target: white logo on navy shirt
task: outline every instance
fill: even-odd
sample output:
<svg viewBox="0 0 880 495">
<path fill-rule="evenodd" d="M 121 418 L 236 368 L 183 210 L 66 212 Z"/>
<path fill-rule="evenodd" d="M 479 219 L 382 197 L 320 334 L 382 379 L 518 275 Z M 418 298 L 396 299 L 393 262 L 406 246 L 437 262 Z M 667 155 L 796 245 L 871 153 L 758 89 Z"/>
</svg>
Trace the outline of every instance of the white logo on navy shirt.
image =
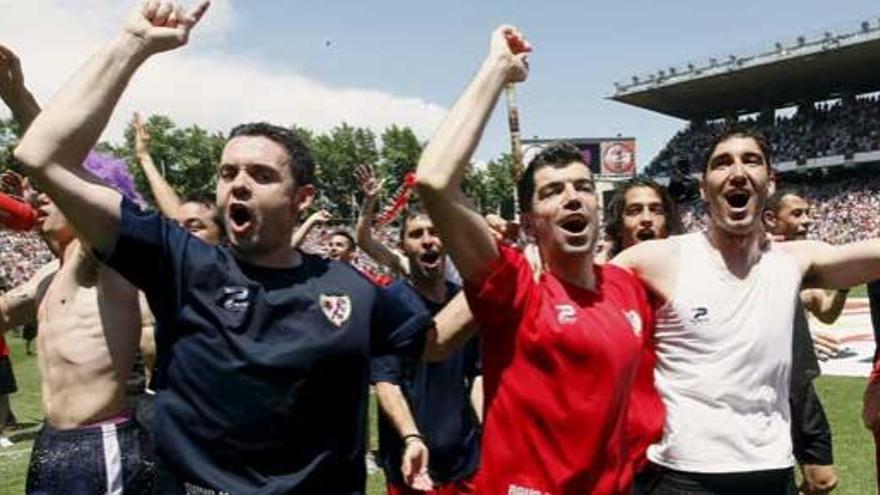
<svg viewBox="0 0 880 495">
<path fill-rule="evenodd" d="M 557 317 L 558 323 L 563 324 L 571 324 L 575 322 L 576 316 L 576 309 L 572 305 L 566 304 L 561 304 L 555 306 L 557 313 Z"/>
<path fill-rule="evenodd" d="M 340 328 L 350 318 L 352 307 L 351 300 L 348 295 L 335 295 L 321 294 L 319 298 L 319 303 L 323 312 L 330 322 Z"/>
<path fill-rule="evenodd" d="M 242 312 L 247 310 L 249 306 L 249 297 L 250 293 L 248 287 L 234 286 L 229 287 L 223 287 L 221 295 L 221 304 L 224 309 L 235 312 Z"/>
</svg>

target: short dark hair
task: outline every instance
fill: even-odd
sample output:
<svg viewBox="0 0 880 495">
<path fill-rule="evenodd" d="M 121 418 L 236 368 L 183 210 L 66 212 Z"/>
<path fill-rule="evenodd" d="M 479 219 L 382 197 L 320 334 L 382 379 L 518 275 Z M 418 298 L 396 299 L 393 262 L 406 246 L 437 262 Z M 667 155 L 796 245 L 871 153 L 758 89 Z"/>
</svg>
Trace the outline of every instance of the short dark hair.
<svg viewBox="0 0 880 495">
<path fill-rule="evenodd" d="M 556 168 L 562 168 L 574 162 L 582 163 L 587 166 L 583 155 L 577 147 L 570 143 L 562 141 L 556 141 L 543 148 L 531 161 L 525 169 L 516 186 L 520 205 L 521 212 L 526 213 L 530 212 L 532 199 L 535 187 L 534 177 L 537 170 L 544 167 L 549 166 Z"/>
<path fill-rule="evenodd" d="M 660 198 L 663 206 L 666 225 L 666 230 L 669 235 L 680 235 L 684 230 L 678 210 L 678 206 L 669 193 L 666 188 L 649 178 L 640 176 L 631 179 L 623 183 L 620 187 L 616 189 L 609 203 L 606 213 L 605 233 L 612 243 L 609 253 L 612 257 L 622 251 L 623 239 L 623 221 L 626 205 L 626 195 L 629 190 L 640 187 L 645 187 L 654 190 Z"/>
<path fill-rule="evenodd" d="M 807 198 L 806 192 L 798 188 L 787 187 L 778 189 L 766 199 L 764 207 L 764 211 L 772 211 L 777 214 L 782 205 L 783 199 L 788 196 L 795 196 L 806 200 Z"/>
<path fill-rule="evenodd" d="M 262 136 L 279 144 L 288 152 L 294 177 L 298 185 L 314 184 L 314 174 L 315 164 L 310 150 L 305 142 L 295 130 L 263 122 L 240 124 L 232 129 L 229 136 L 230 140 L 236 137 L 247 136 Z"/>
<path fill-rule="evenodd" d="M 417 201 L 409 205 L 404 211 L 401 217 L 399 235 L 399 241 L 402 243 L 405 237 L 407 223 L 412 219 L 422 216 L 426 216 L 430 217 L 426 210 Z"/>
<path fill-rule="evenodd" d="M 341 228 L 334 230 L 330 233 L 330 238 L 337 236 L 341 236 L 346 238 L 349 244 L 350 249 L 353 253 L 356 249 L 356 243 L 354 238 L 348 230 Z"/>
<path fill-rule="evenodd" d="M 732 138 L 749 138 L 754 140 L 762 152 L 768 171 L 772 171 L 772 147 L 762 132 L 756 129 L 740 124 L 735 123 L 722 126 L 721 128 L 711 135 L 711 140 L 709 145 L 704 151 L 701 157 L 700 168 L 702 175 L 705 175 L 708 169 L 709 161 L 718 145 Z"/>
</svg>

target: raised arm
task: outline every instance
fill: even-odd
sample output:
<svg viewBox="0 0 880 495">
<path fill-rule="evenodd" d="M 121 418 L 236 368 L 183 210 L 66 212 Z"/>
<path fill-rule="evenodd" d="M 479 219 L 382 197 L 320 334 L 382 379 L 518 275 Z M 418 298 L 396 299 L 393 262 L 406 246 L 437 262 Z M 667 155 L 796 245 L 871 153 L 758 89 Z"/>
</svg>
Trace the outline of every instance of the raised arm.
<svg viewBox="0 0 880 495">
<path fill-rule="evenodd" d="M 500 253 L 484 218 L 470 206 L 461 189 L 461 182 L 468 164 L 481 137 L 487 121 L 504 86 L 509 83 L 524 81 L 529 73 L 525 55 L 532 49 L 523 36 L 512 26 L 501 26 L 493 32 L 489 53 L 476 75 L 439 127 L 425 149 L 418 164 L 416 184 L 422 200 L 463 278 L 471 282 L 479 282 L 486 276 L 491 263 Z"/>
<path fill-rule="evenodd" d="M 15 156 L 38 187 L 49 195 L 72 224 L 82 240 L 102 252 L 110 252 L 118 238 L 121 195 L 111 188 L 97 183 L 81 166 L 87 154 L 96 143 L 124 89 L 139 66 L 153 54 L 173 49 L 186 44 L 190 32 L 210 4 L 204 0 L 191 12 L 186 12 L 174 2 L 149 0 L 131 13 L 121 33 L 99 50 L 53 98 L 47 107 L 37 117 L 15 150 Z"/>
<path fill-rule="evenodd" d="M 793 254 L 804 272 L 803 286 L 806 288 L 845 289 L 862 284 L 880 277 L 880 239 L 872 239 L 836 246 L 816 241 L 802 241 L 783 243 L 783 247 Z"/>
<path fill-rule="evenodd" d="M 159 211 L 166 217 L 175 219 L 182 203 L 179 196 L 161 174 L 155 164 L 150 154 L 150 134 L 139 114 L 135 113 L 133 118 L 132 125 L 135 135 L 135 154 L 138 162 L 144 172 Z"/>
<path fill-rule="evenodd" d="M 332 217 L 328 211 L 323 209 L 311 214 L 297 229 L 293 234 L 291 238 L 291 247 L 298 248 L 308 235 L 311 230 L 319 223 L 323 224 L 329 221 Z"/>
<path fill-rule="evenodd" d="M 829 291 L 818 289 L 806 289 L 799 294 L 804 307 L 820 321 L 826 324 L 832 324 L 840 315 L 844 308 L 848 293 L 848 289 Z"/>
<path fill-rule="evenodd" d="M 7 47 L 0 43 L 0 97 L 11 110 L 16 121 L 19 125 L 23 134 L 40 112 L 40 107 L 36 100 L 25 85 L 24 76 L 19 59 L 15 53 Z"/>
<path fill-rule="evenodd" d="M 371 165 L 360 165 L 355 170 L 355 174 L 364 194 L 364 199 L 356 225 L 356 241 L 361 250 L 379 263 L 391 269 L 396 273 L 403 276 L 409 276 L 409 262 L 406 257 L 388 247 L 380 241 L 374 238 L 372 232 L 372 225 L 374 220 L 376 200 L 385 180 L 377 180 Z"/>
</svg>

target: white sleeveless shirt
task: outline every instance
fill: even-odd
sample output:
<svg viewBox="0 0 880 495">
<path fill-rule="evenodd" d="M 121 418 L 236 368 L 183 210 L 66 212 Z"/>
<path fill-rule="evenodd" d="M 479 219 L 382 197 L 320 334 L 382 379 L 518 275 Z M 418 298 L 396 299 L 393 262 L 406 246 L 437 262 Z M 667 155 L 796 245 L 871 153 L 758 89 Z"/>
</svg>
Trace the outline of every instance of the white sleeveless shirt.
<svg viewBox="0 0 880 495">
<path fill-rule="evenodd" d="M 737 279 L 727 270 L 719 253 L 713 249 L 702 232 L 672 238 L 679 243 L 679 272 L 671 299 L 658 312 L 655 332 L 657 360 L 655 371 L 656 384 L 667 411 L 662 440 L 649 448 L 647 455 L 652 462 L 675 470 L 704 473 L 725 473 L 788 468 L 793 465 L 790 431 L 789 382 L 792 354 L 793 317 L 802 275 L 793 258 L 777 246 L 764 253 L 745 279 Z"/>
</svg>

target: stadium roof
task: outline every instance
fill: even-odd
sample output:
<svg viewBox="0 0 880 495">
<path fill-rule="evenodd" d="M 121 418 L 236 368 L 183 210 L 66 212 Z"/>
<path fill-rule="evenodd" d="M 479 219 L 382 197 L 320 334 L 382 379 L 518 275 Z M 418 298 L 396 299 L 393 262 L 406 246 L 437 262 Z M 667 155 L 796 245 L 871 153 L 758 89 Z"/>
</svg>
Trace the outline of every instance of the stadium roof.
<svg viewBox="0 0 880 495">
<path fill-rule="evenodd" d="M 818 39 L 810 40 L 800 37 L 790 44 L 777 43 L 773 49 L 761 54 L 738 57 L 732 54 L 725 60 L 714 58 L 703 64 L 689 64 L 683 69 L 672 68 L 642 77 L 634 76 L 630 82 L 615 84 L 617 90 L 611 99 L 687 120 L 712 119 L 757 112 L 770 108 L 781 108 L 804 102 L 820 101 L 848 94 L 861 94 L 880 90 L 880 22 L 873 24 L 865 21 L 859 31 L 838 35 L 827 32 Z"/>
</svg>

